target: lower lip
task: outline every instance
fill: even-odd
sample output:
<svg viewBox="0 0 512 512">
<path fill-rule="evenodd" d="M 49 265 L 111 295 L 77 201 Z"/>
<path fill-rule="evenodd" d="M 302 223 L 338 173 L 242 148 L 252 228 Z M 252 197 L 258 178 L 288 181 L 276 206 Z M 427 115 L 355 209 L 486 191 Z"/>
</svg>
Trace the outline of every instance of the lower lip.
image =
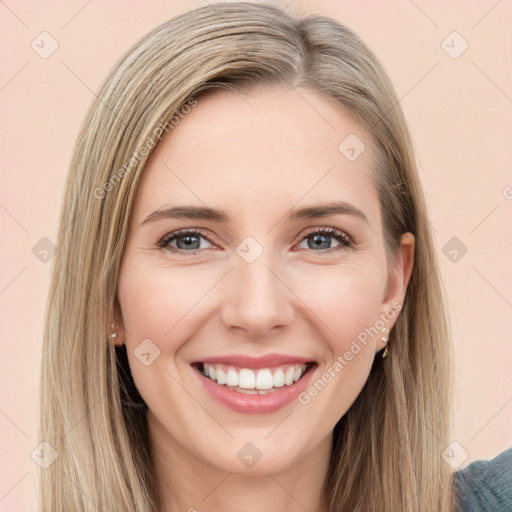
<svg viewBox="0 0 512 512">
<path fill-rule="evenodd" d="M 254 394 L 248 394 L 235 391 L 208 378 L 195 367 L 194 371 L 206 389 L 216 401 L 229 409 L 239 413 L 250 414 L 268 414 L 279 410 L 294 401 L 300 393 L 305 390 L 316 365 L 309 368 L 300 380 L 289 386 L 284 386 L 264 395 Z"/>
</svg>

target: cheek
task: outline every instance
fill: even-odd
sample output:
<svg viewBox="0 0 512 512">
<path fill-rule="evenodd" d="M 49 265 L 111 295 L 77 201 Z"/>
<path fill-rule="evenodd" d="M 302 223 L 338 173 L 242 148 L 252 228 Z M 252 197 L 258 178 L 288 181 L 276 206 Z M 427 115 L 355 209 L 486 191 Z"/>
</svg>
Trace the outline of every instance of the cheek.
<svg viewBox="0 0 512 512">
<path fill-rule="evenodd" d="M 125 341 L 130 368 L 135 385 L 144 400 L 161 425 L 187 425 L 187 414 L 191 414 L 190 397 L 183 386 L 190 377 L 176 363 L 178 350 L 190 337 L 193 332 L 192 328 L 197 326 L 195 306 L 205 293 L 201 286 L 194 285 L 193 271 L 174 271 L 168 268 L 137 266 L 133 261 L 127 261 L 126 267 L 120 271 L 118 293 L 125 332 Z M 201 410 L 196 414 L 201 418 Z"/>
<path fill-rule="evenodd" d="M 331 351 L 337 354 L 348 349 L 353 339 L 364 339 L 364 333 L 374 325 L 378 319 L 384 285 L 384 275 L 376 269 L 345 265 L 339 268 L 328 271 L 320 269 L 308 275 L 304 281 L 298 294 L 302 297 L 307 297 L 307 304 L 317 317 L 317 324 L 321 321 L 325 327 L 322 331 L 329 343 Z"/>
<path fill-rule="evenodd" d="M 183 368 L 179 361 L 180 351 L 204 322 L 204 309 L 207 303 L 205 296 L 218 279 L 209 272 L 205 271 L 204 280 L 192 266 L 173 269 L 163 265 L 148 265 L 132 257 L 121 270 L 119 279 L 118 294 L 125 331 L 125 342 L 131 371 L 136 387 L 152 411 L 165 411 L 172 401 L 172 410 L 182 410 L 183 402 L 189 398 L 175 379 L 185 383 L 192 377 Z M 168 390 L 168 396 L 162 390 Z M 162 403 L 167 403 L 162 410 Z"/>
<path fill-rule="evenodd" d="M 322 418 L 319 430 L 327 433 L 347 411 L 359 395 L 367 380 L 375 357 L 375 345 L 379 337 L 379 330 L 374 327 L 379 318 L 379 311 L 384 283 L 382 273 L 355 267 L 345 267 L 336 272 L 312 274 L 308 279 L 310 294 L 308 298 L 308 305 L 318 318 L 316 325 L 322 324 L 322 336 L 325 354 L 322 366 L 308 388 L 299 397 L 299 402 L 305 406 L 310 418 Z"/>
<path fill-rule="evenodd" d="M 198 304 L 205 291 L 192 272 L 185 270 L 173 271 L 168 268 L 143 268 L 142 271 L 121 272 L 119 283 L 119 297 L 126 334 L 126 342 L 132 349 L 144 339 L 149 338 L 162 350 L 164 341 L 166 351 L 173 350 L 172 341 L 180 339 L 179 333 L 183 333 L 185 326 L 195 319 L 194 306 Z M 129 268 L 135 269 L 135 265 Z"/>
</svg>

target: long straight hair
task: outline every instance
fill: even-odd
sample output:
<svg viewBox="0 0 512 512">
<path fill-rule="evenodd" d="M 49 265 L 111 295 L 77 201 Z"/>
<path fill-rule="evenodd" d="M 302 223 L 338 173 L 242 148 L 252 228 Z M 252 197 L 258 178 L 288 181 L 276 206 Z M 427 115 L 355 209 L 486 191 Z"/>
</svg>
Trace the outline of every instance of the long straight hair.
<svg viewBox="0 0 512 512">
<path fill-rule="evenodd" d="M 293 17 L 266 3 L 219 3 L 187 12 L 158 26 L 124 54 L 104 81 L 83 122 L 73 153 L 64 195 L 45 326 L 40 387 L 40 441 L 49 443 L 59 457 L 39 474 L 40 512 L 158 511 L 159 502 L 146 421 L 147 407 L 134 386 L 124 347 L 116 350 L 108 339 L 114 311 L 118 274 L 135 193 L 146 161 L 164 131 L 169 132 L 183 114 L 201 102 L 201 95 L 218 88 L 241 91 L 260 86 L 286 85 L 308 89 L 335 100 L 360 123 L 371 137 L 375 157 L 370 169 L 379 196 L 388 263 L 398 247 L 401 234 L 411 231 L 416 237 L 414 265 L 402 309 L 390 337 L 388 358 L 376 357 L 364 389 L 334 429 L 334 444 L 325 492 L 330 512 L 446 512 L 454 510 L 451 470 L 440 456 L 450 440 L 452 385 L 450 331 L 429 216 L 406 123 L 395 91 L 374 54 L 352 31 L 325 15 Z"/>
</svg>

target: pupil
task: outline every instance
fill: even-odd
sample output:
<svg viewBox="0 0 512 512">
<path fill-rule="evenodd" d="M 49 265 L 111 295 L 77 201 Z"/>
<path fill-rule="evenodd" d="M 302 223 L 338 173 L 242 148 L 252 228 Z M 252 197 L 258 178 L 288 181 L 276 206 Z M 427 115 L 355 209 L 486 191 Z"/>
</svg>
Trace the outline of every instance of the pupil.
<svg viewBox="0 0 512 512">
<path fill-rule="evenodd" d="M 194 239 L 197 243 L 199 237 L 192 235 L 181 235 L 183 236 L 177 238 L 177 244 L 179 248 L 183 248 L 184 247 L 179 247 L 180 243 L 179 242 L 180 240 L 184 240 L 185 246 L 184 248 L 188 248 L 199 249 L 200 242 L 193 247 L 192 246 L 194 243 Z"/>
<path fill-rule="evenodd" d="M 316 234 L 314 235 L 313 235 L 315 247 L 317 248 L 319 247 L 323 249 L 327 249 L 330 248 L 329 237 L 325 235 L 321 234 Z M 319 239 L 323 239 L 324 243 L 323 241 Z M 322 246 L 322 242 L 323 244 L 325 246 Z"/>
</svg>

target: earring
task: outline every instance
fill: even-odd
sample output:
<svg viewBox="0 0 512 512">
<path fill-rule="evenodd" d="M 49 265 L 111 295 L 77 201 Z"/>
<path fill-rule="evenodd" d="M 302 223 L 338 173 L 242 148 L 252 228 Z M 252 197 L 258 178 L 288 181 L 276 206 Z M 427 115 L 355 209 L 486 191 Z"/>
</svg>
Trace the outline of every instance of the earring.
<svg viewBox="0 0 512 512">
<path fill-rule="evenodd" d="M 388 331 L 389 330 L 385 327 L 382 328 L 383 336 L 381 337 L 381 341 L 384 343 L 385 347 L 384 351 L 382 355 L 382 358 L 384 358 L 387 356 L 388 350 L 387 344 L 388 340 L 388 336 L 386 336 L 386 334 Z"/>
<path fill-rule="evenodd" d="M 115 346 L 118 347 L 122 346 L 123 344 L 121 341 L 117 340 L 118 335 L 116 334 L 118 333 L 114 332 L 108 336 L 109 340 L 114 343 Z M 114 324 L 111 324 L 111 328 L 114 329 L 116 328 L 116 324 L 112 323 Z"/>
</svg>

